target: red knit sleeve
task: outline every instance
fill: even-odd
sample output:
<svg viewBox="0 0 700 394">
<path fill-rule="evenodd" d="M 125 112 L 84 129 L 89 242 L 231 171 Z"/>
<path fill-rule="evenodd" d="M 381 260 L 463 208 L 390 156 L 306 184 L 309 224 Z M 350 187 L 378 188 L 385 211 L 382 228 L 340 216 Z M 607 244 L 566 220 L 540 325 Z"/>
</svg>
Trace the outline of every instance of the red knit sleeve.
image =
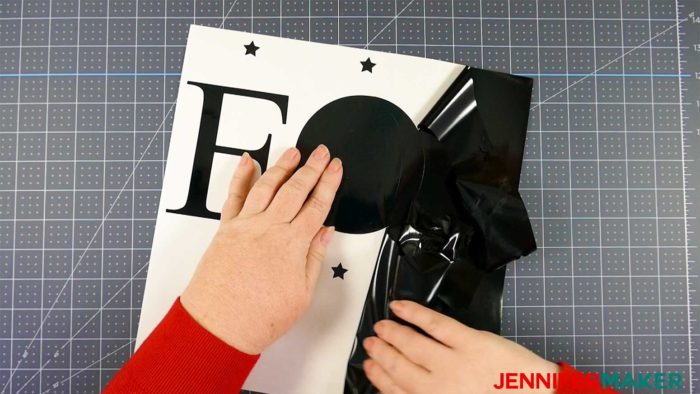
<svg viewBox="0 0 700 394">
<path fill-rule="evenodd" d="M 248 355 L 228 345 L 199 325 L 185 310 L 178 299 L 164 318 L 131 358 L 113 378 L 105 389 L 103 393 L 190 393 L 205 392 L 210 393 L 238 393 L 260 355 Z"/>
<path fill-rule="evenodd" d="M 600 382 L 599 376 L 596 374 L 588 374 L 578 371 L 566 363 L 560 362 L 559 382 L 557 387 L 556 394 L 614 394 L 619 392 L 611 388 L 603 388 Z"/>
</svg>

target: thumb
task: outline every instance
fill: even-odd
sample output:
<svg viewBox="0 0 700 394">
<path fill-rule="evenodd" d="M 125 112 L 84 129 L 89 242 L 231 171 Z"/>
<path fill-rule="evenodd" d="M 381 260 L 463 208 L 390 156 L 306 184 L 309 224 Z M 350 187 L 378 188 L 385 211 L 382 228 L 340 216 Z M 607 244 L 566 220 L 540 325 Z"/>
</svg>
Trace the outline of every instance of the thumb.
<svg viewBox="0 0 700 394">
<path fill-rule="evenodd" d="M 312 292 L 315 288 L 326 253 L 327 247 L 333 236 L 335 230 L 333 226 L 328 227 L 322 227 L 315 235 L 311 242 L 307 257 L 306 269 L 307 283 Z"/>
</svg>

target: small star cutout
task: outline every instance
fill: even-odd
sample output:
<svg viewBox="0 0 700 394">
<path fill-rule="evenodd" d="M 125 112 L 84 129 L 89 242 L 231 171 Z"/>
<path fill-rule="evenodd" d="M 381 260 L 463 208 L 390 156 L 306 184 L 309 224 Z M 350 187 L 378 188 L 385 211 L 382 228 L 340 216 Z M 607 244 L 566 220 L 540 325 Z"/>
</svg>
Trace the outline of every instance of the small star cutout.
<svg viewBox="0 0 700 394">
<path fill-rule="evenodd" d="M 245 55 L 251 54 L 254 56 L 256 56 L 256 51 L 261 48 L 257 46 L 254 43 L 254 41 L 251 41 L 251 43 L 247 45 L 244 45 L 245 49 L 246 47 L 246 51 Z"/>
<path fill-rule="evenodd" d="M 362 68 L 361 72 L 368 71 L 371 73 L 373 68 L 376 64 L 371 61 L 369 57 L 368 57 L 366 61 L 359 62 L 362 64 Z"/>
<path fill-rule="evenodd" d="M 343 269 L 342 263 L 339 263 L 338 266 L 334 267 L 331 267 L 333 271 L 333 278 L 339 277 L 339 278 L 344 280 L 344 276 L 345 274 L 348 270 L 344 268 Z"/>
</svg>

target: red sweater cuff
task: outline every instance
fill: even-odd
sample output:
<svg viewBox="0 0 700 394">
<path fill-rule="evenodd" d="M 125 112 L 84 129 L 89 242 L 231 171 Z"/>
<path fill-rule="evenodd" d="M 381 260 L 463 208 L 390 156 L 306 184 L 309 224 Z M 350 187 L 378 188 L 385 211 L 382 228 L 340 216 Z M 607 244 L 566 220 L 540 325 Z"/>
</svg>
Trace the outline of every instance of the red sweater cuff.
<svg viewBox="0 0 700 394">
<path fill-rule="evenodd" d="M 182 306 L 178 297 L 168 313 L 132 357 L 115 376 L 105 389 L 104 393 L 181 392 L 187 393 L 206 392 L 238 392 L 260 355 L 250 355 L 237 350 L 216 337 L 196 322 Z"/>
<path fill-rule="evenodd" d="M 603 388 L 601 384 L 599 375 L 595 374 L 588 374 L 575 369 L 566 363 L 562 362 L 559 362 L 560 369 L 556 394 L 614 394 L 618 392 L 610 388 Z"/>
</svg>

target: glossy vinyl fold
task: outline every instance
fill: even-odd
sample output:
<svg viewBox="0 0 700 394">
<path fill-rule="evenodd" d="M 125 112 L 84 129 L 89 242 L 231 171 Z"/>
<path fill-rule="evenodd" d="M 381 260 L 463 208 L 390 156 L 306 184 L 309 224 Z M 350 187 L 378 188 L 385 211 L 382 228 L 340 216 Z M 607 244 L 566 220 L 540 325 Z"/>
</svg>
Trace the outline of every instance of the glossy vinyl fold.
<svg viewBox="0 0 700 394">
<path fill-rule="evenodd" d="M 389 302 L 399 299 L 413 300 L 454 318 L 472 327 L 498 333 L 500 329 L 503 285 L 506 264 L 535 250 L 536 244 L 525 206 L 518 192 L 519 177 L 522 163 L 532 87 L 531 79 L 466 66 L 418 126 L 416 141 L 420 144 L 422 167 L 414 176 L 421 176 L 418 189 L 408 207 L 402 212 L 401 219 L 390 222 L 384 235 L 347 370 L 345 393 L 371 393 L 375 391 L 362 371 L 362 363 L 367 357 L 361 343 L 366 337 L 374 335 L 373 325 L 381 319 L 399 320 L 388 309 Z"/>
</svg>

